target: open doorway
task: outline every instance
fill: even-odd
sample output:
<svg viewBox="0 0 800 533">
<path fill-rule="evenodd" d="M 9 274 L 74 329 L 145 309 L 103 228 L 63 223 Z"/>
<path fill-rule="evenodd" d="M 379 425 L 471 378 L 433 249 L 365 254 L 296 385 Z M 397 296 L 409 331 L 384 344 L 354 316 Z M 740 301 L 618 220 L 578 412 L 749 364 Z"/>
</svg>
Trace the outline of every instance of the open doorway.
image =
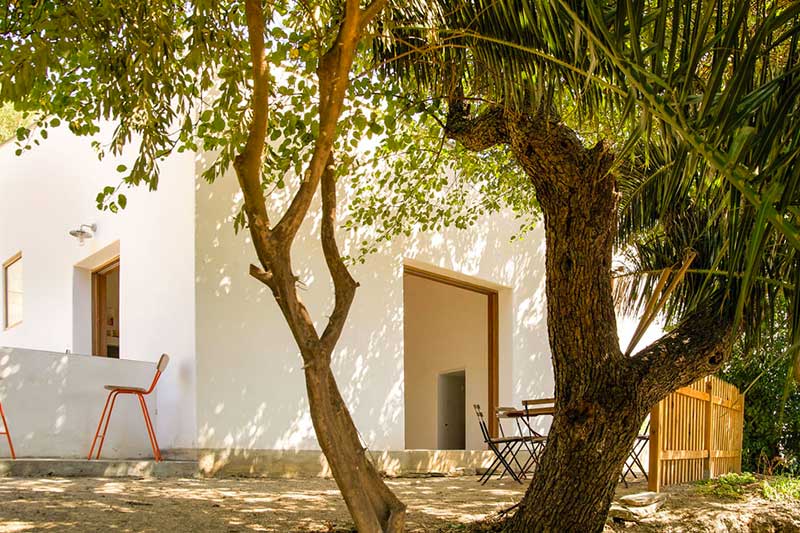
<svg viewBox="0 0 800 533">
<path fill-rule="evenodd" d="M 120 336 L 119 310 L 120 306 L 120 263 L 118 257 L 92 272 L 92 323 L 93 355 L 115 358 L 119 358 Z"/>
<path fill-rule="evenodd" d="M 438 378 L 438 437 L 438 449 L 447 450 L 461 450 L 466 449 L 466 384 L 465 371 L 460 371 L 440 374 Z"/>
<path fill-rule="evenodd" d="M 473 404 L 480 404 L 486 414 L 495 412 L 498 402 L 498 292 L 491 288 L 407 266 L 404 270 L 404 343 L 405 449 L 484 449 L 484 443 L 473 409 Z M 490 431 L 496 434 L 496 418 L 489 415 Z"/>
</svg>

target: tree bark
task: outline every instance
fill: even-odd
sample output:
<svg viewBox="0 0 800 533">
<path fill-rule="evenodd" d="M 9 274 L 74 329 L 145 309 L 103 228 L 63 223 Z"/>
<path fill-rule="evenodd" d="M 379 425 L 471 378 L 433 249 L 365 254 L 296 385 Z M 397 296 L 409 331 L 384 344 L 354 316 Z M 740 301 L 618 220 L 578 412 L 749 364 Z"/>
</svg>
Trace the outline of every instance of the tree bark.
<svg viewBox="0 0 800 533">
<path fill-rule="evenodd" d="M 360 533 L 400 533 L 404 530 L 405 505 L 390 491 L 369 459 L 331 370 L 331 357 L 345 324 L 358 285 L 350 275 L 340 254 L 335 236 L 336 204 L 336 170 L 333 149 L 338 121 L 342 110 L 356 48 L 367 25 L 384 7 L 386 0 L 373 0 L 362 10 L 358 0 L 345 0 L 343 17 L 334 42 L 320 58 L 317 70 L 319 89 L 319 134 L 315 141 L 311 161 L 300 186 L 282 217 L 274 227 L 270 225 L 261 178 L 266 135 L 269 77 L 264 51 L 264 16 L 261 0 L 247 0 L 245 6 L 249 42 L 253 63 L 252 115 L 246 144 L 233 164 L 243 193 L 248 226 L 260 265 L 251 265 L 250 274 L 269 287 L 293 335 L 303 360 L 311 416 L 318 441 L 357 528 Z M 323 332 L 319 334 L 307 309 L 298 294 L 291 258 L 292 244 L 321 183 L 322 217 L 320 239 L 327 268 L 334 286 L 334 307 Z"/>
<path fill-rule="evenodd" d="M 609 171 L 614 159 L 611 151 L 602 141 L 592 148 L 585 148 L 576 134 L 545 109 L 529 114 L 513 112 L 499 105 L 471 118 L 457 91 L 450 103 L 445 133 L 473 151 L 504 143 L 531 180 L 544 215 L 546 243 L 546 276 L 547 320 L 555 383 L 555 413 L 541 461 L 517 513 L 506 523 L 507 532 L 602 531 L 621 471 L 641 423 L 653 404 L 673 390 L 715 370 L 722 364 L 731 332 L 729 319 L 717 308 L 700 313 L 634 357 L 627 357 L 620 351 L 611 284 L 611 264 L 617 220 L 617 196 L 615 180 Z"/>
</svg>

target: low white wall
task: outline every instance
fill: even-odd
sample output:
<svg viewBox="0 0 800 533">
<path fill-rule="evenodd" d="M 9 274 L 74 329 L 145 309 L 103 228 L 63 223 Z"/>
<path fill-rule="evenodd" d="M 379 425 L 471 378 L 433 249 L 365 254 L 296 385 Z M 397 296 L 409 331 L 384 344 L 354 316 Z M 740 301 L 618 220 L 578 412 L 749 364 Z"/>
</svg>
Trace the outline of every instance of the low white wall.
<svg viewBox="0 0 800 533">
<path fill-rule="evenodd" d="M 17 457 L 49 457 L 86 458 L 108 393 L 103 387 L 108 384 L 148 387 L 156 371 L 153 363 L 13 348 L 0 347 L 0 395 Z M 152 453 L 139 402 L 134 396 L 119 396 L 114 409 L 102 455 L 103 458 L 151 458 Z M 156 389 L 147 399 L 150 415 L 156 425 Z M 10 457 L 5 436 L 0 436 L 0 457 Z"/>
</svg>

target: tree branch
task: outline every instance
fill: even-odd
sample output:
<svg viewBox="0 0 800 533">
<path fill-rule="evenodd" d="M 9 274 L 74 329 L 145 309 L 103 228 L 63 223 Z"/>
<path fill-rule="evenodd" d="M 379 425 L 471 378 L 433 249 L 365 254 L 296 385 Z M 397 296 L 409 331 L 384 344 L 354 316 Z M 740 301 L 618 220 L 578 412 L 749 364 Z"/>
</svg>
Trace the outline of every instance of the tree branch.
<svg viewBox="0 0 800 533">
<path fill-rule="evenodd" d="M 499 106 L 492 106 L 482 114 L 471 119 L 469 115 L 469 107 L 463 99 L 463 93 L 459 87 L 454 96 L 449 99 L 447 119 L 444 130 L 446 136 L 457 141 L 470 151 L 481 151 L 499 144 L 504 144 L 509 142 L 503 108 Z"/>
<path fill-rule="evenodd" d="M 334 285 L 335 300 L 334 308 L 327 325 L 321 337 L 322 353 L 331 353 L 340 336 L 353 300 L 358 283 L 351 276 L 340 255 L 335 235 L 336 207 L 336 184 L 334 164 L 334 158 L 331 154 L 324 172 L 321 178 L 322 194 L 321 242 L 326 263 Z"/>
<path fill-rule="evenodd" d="M 266 208 L 266 200 L 261 187 L 261 171 L 268 119 L 269 91 L 269 72 L 264 49 L 265 18 L 260 0 L 246 0 L 245 11 L 248 30 L 248 38 L 253 64 L 253 94 L 251 102 L 252 118 L 249 126 L 246 144 L 243 150 L 234 160 L 234 166 L 244 198 L 244 205 L 253 242 L 260 261 L 265 268 L 269 268 L 269 261 L 272 254 L 268 214 Z"/>
<path fill-rule="evenodd" d="M 321 58 L 317 71 L 319 90 L 319 115 L 320 119 L 319 134 L 316 140 L 311 161 L 305 173 L 303 182 L 284 215 L 274 229 L 279 241 L 292 242 L 308 210 L 333 147 L 338 120 L 342 110 L 350 73 L 356 48 L 361 36 L 361 11 L 358 0 L 347 0 L 345 8 L 345 16 L 333 45 Z"/>
<path fill-rule="evenodd" d="M 363 32 L 368 24 L 382 11 L 386 4 L 388 0 L 373 0 L 361 13 L 360 32 Z"/>
<path fill-rule="evenodd" d="M 732 318 L 720 313 L 716 305 L 711 304 L 707 308 L 690 315 L 677 327 L 635 355 L 631 360 L 643 396 L 650 404 L 654 404 L 671 392 L 718 370 L 728 357 L 731 343 L 731 337 L 734 333 Z"/>
</svg>

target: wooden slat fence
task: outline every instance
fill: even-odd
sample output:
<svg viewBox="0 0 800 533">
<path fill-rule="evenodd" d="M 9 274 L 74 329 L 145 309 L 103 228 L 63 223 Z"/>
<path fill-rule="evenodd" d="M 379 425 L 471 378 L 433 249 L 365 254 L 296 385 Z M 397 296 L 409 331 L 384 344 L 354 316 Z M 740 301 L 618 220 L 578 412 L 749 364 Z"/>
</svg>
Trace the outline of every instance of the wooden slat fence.
<svg viewBox="0 0 800 533">
<path fill-rule="evenodd" d="M 658 491 L 664 486 L 714 477 L 729 472 L 741 472 L 741 456 L 744 407 L 744 395 L 734 386 L 714 376 L 709 376 L 676 391 L 660 402 L 651 412 L 649 463 L 649 490 Z"/>
</svg>

